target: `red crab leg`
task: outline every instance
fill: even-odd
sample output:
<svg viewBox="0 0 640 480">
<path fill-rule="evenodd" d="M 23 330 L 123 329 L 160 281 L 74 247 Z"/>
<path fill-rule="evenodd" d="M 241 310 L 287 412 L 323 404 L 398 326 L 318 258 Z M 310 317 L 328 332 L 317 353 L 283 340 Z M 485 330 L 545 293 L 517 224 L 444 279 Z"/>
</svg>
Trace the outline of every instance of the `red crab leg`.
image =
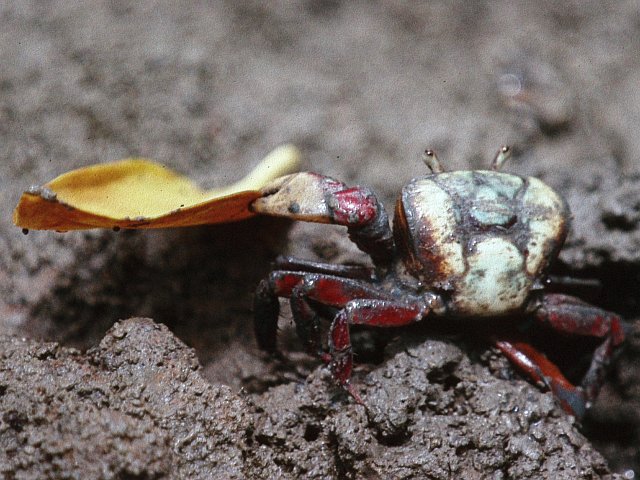
<svg viewBox="0 0 640 480">
<path fill-rule="evenodd" d="M 255 330 L 258 343 L 261 349 L 274 353 L 276 349 L 277 323 L 279 312 L 279 303 L 277 297 L 288 297 L 292 299 L 292 309 L 298 333 L 309 350 L 316 353 L 320 343 L 318 336 L 319 329 L 316 315 L 305 300 L 311 300 L 326 306 L 341 308 L 349 301 L 355 298 L 387 298 L 386 294 L 372 287 L 364 281 L 322 274 L 276 270 L 260 283 L 257 289 L 254 301 Z"/>
<path fill-rule="evenodd" d="M 595 399 L 604 380 L 607 366 L 614 351 L 624 340 L 625 336 L 623 323 L 621 318 L 615 314 L 596 307 L 574 297 L 558 294 L 548 294 L 543 297 L 541 306 L 536 310 L 536 319 L 557 331 L 570 334 L 604 338 L 603 342 L 594 352 L 589 369 L 581 382 L 581 386 L 585 393 L 587 403 Z"/>
<path fill-rule="evenodd" d="M 251 203 L 251 210 L 262 214 L 280 216 L 303 221 L 322 223 L 331 223 L 346 226 L 351 239 L 361 250 L 370 255 L 375 265 L 387 267 L 392 260 L 394 251 L 394 241 L 387 214 L 375 195 L 368 189 L 361 187 L 348 187 L 343 183 L 315 173 L 303 172 L 279 178 L 275 180 L 262 190 L 263 196 Z"/>
<path fill-rule="evenodd" d="M 429 307 L 424 303 L 416 299 L 415 303 L 408 304 L 387 300 L 365 299 L 357 299 L 349 302 L 335 317 L 329 333 L 329 341 L 331 360 L 331 367 L 334 378 L 358 401 L 362 403 L 358 394 L 350 384 L 353 362 L 353 356 L 348 325 L 355 324 L 383 327 L 394 327 L 406 325 L 419 321 L 429 312 Z"/>
<path fill-rule="evenodd" d="M 518 342 L 500 341 L 496 344 L 512 362 L 535 381 L 542 381 L 551 389 L 565 410 L 579 418 L 583 416 L 589 403 L 595 399 L 604 380 L 606 370 L 614 350 L 624 341 L 624 329 L 622 321 L 618 316 L 570 296 L 558 294 L 545 294 L 535 313 L 535 319 L 559 332 L 569 334 L 604 338 L 603 342 L 594 352 L 590 366 L 579 387 L 573 386 L 560 372 L 557 367 L 542 354 L 529 345 Z"/>
<path fill-rule="evenodd" d="M 295 287 L 291 295 L 290 301 L 298 334 L 310 353 L 317 353 L 326 362 L 330 362 L 330 357 L 325 354 L 321 345 L 319 319 L 314 309 L 308 302 L 311 301 L 319 305 L 337 308 L 342 308 L 350 301 L 358 298 L 377 299 L 391 299 L 388 294 L 373 287 L 369 284 L 359 280 L 319 274 L 306 274 L 302 283 Z"/>
<path fill-rule="evenodd" d="M 546 356 L 527 343 L 503 340 L 498 340 L 495 344 L 509 360 L 535 383 L 542 384 L 552 391 L 562 407 L 566 412 L 580 418 L 584 415 L 586 408 L 586 401 L 584 392 L 568 381 L 555 364 L 548 360 Z"/>
</svg>

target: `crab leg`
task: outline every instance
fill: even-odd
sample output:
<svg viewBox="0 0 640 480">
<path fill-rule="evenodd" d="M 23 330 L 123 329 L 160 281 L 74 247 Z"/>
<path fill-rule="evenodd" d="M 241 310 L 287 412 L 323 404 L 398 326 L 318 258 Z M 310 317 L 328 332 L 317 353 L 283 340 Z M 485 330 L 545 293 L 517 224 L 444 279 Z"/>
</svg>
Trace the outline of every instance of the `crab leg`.
<svg viewBox="0 0 640 480">
<path fill-rule="evenodd" d="M 312 355 L 316 355 L 326 363 L 329 359 L 327 358 L 322 345 L 320 319 L 317 309 L 312 306 L 306 299 L 304 295 L 302 285 L 300 285 L 294 289 L 290 298 L 290 305 L 298 336 L 304 345 L 308 353 Z"/>
<path fill-rule="evenodd" d="M 501 339 L 495 342 L 498 349 L 520 370 L 534 382 L 546 386 L 559 401 L 562 409 L 578 418 L 582 418 L 587 408 L 585 395 L 582 389 L 575 386 L 565 377 L 554 363 L 548 360 L 546 356 L 528 343 Z"/>
<path fill-rule="evenodd" d="M 262 214 L 278 216 L 310 222 L 323 223 L 331 223 L 346 226 L 350 237 L 362 251 L 370 255 L 376 266 L 387 267 L 392 260 L 395 247 L 387 213 L 375 195 L 368 189 L 361 187 L 348 187 L 343 183 L 315 173 L 303 172 L 282 177 L 274 181 L 262 190 L 263 195 L 251 204 L 251 210 Z"/>
<path fill-rule="evenodd" d="M 556 294 L 548 294 L 543 297 L 541 306 L 536 312 L 537 321 L 550 325 L 554 330 L 566 333 L 604 338 L 603 342 L 595 351 L 589 368 L 581 384 L 586 396 L 586 400 L 590 402 L 595 399 L 604 380 L 607 366 L 614 351 L 623 341 L 625 336 L 623 323 L 620 317 L 615 314 L 589 304 L 577 298 L 566 295 Z"/>
<path fill-rule="evenodd" d="M 349 330 L 349 325 L 365 325 L 383 327 L 397 327 L 410 324 L 421 320 L 429 311 L 429 305 L 417 299 L 412 303 L 403 303 L 391 300 L 369 299 L 358 299 L 348 302 L 344 308 L 338 312 L 330 328 L 329 341 L 331 360 L 330 366 L 334 377 L 355 399 L 361 403 L 360 397 L 350 384 L 350 380 L 353 364 L 353 356 Z"/>
<path fill-rule="evenodd" d="M 355 298 L 387 298 L 387 294 L 372 287 L 364 281 L 324 274 L 276 270 L 260 283 L 257 289 L 254 301 L 254 323 L 257 341 L 261 349 L 271 352 L 276 352 L 277 321 L 279 314 L 279 306 L 278 297 L 284 297 L 291 298 L 291 304 L 297 331 L 310 353 L 316 353 L 320 347 L 319 334 L 319 321 L 313 308 L 308 304 L 308 299 L 320 305 L 337 308 L 342 308 L 346 303 Z"/>
<path fill-rule="evenodd" d="M 331 359 L 322 351 L 320 335 L 319 319 L 315 313 L 318 307 L 312 308 L 309 301 L 321 307 L 343 308 L 349 302 L 355 299 L 390 299 L 389 294 L 379 290 L 362 281 L 318 274 L 309 274 L 304 277 L 304 281 L 293 290 L 290 301 L 298 334 L 311 353 L 320 352 L 320 356 L 326 363 Z"/>
<path fill-rule="evenodd" d="M 499 349 L 517 366 L 535 381 L 542 381 L 553 391 L 565 410 L 579 418 L 583 416 L 588 404 L 596 398 L 604 380 L 607 367 L 614 351 L 624 340 L 624 328 L 622 320 L 615 314 L 598 308 L 571 296 L 558 294 L 547 294 L 542 297 L 540 305 L 535 312 L 535 320 L 550 327 L 556 331 L 569 334 L 598 337 L 604 339 L 593 355 L 590 366 L 579 387 L 573 386 L 560 372 L 557 367 L 542 354 L 527 344 L 505 341 L 496 342 Z"/>
<path fill-rule="evenodd" d="M 349 325 L 354 324 L 387 327 L 402 326 L 421 320 L 429 311 L 429 307 L 423 300 L 415 299 L 409 303 L 393 300 L 390 294 L 372 287 L 364 281 L 323 274 L 276 270 L 259 284 L 255 299 L 255 327 L 259 345 L 262 349 L 274 352 L 276 348 L 276 334 L 279 309 L 278 297 L 289 297 L 297 331 L 310 353 L 320 353 L 320 357 L 329 362 L 335 378 L 357 401 L 361 401 L 358 394 L 349 384 L 353 363 Z M 317 305 L 326 307 L 342 309 L 335 316 L 329 332 L 329 354 L 324 354 L 321 350 L 319 319 L 316 311 Z"/>
<path fill-rule="evenodd" d="M 268 277 L 260 282 L 256 290 L 254 298 L 254 325 L 255 337 L 258 344 L 259 348 L 270 353 L 276 353 L 277 349 L 277 324 L 280 311 L 280 307 L 278 297 L 290 297 L 292 290 L 304 279 L 305 272 L 279 271 L 272 271 Z"/>
<path fill-rule="evenodd" d="M 294 257 L 286 256 L 277 256 L 274 265 L 275 269 L 313 273 L 320 273 L 342 277 L 372 281 L 375 279 L 375 272 L 373 268 L 362 265 L 348 265 L 324 263 L 311 261 Z"/>
</svg>

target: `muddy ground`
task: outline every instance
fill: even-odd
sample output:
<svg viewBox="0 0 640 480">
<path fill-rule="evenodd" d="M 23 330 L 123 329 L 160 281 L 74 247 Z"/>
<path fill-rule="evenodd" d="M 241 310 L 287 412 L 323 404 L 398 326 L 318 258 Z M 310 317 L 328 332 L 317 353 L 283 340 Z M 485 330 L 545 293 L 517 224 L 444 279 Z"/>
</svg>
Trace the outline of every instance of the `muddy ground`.
<svg viewBox="0 0 640 480">
<path fill-rule="evenodd" d="M 135 2 L 14 1 L 0 4 L 0 426 L 0 470 L 4 478 L 588 478 L 640 472 L 640 350 L 638 283 L 640 276 L 640 18 L 636 2 L 357 2 L 324 1 L 278 2 Z M 75 167 L 132 156 L 147 156 L 185 173 L 206 187 L 221 185 L 243 176 L 269 149 L 283 142 L 293 142 L 304 151 L 306 168 L 372 187 L 388 206 L 406 180 L 425 171 L 418 155 L 429 145 L 450 169 L 485 167 L 500 144 L 512 144 L 516 153 L 505 170 L 541 178 L 564 194 L 574 214 L 572 231 L 553 273 L 597 279 L 602 287 L 580 292 L 584 299 L 622 314 L 632 326 L 627 347 L 615 362 L 604 390 L 581 426 L 559 409 L 551 396 L 522 379 L 488 344 L 470 335 L 435 332 L 426 324 L 405 332 L 385 332 L 385 341 L 363 332 L 356 346 L 360 362 L 355 376 L 370 411 L 366 412 L 333 387 L 327 371 L 301 352 L 285 308 L 280 335 L 289 362 L 273 362 L 257 350 L 251 328 L 251 293 L 278 252 L 331 261 L 366 261 L 337 228 L 287 224 L 260 219 L 236 225 L 151 232 L 22 233 L 11 224 L 11 212 L 22 190 Z M 551 342 L 566 367 L 576 366 L 579 348 L 563 340 Z"/>
</svg>

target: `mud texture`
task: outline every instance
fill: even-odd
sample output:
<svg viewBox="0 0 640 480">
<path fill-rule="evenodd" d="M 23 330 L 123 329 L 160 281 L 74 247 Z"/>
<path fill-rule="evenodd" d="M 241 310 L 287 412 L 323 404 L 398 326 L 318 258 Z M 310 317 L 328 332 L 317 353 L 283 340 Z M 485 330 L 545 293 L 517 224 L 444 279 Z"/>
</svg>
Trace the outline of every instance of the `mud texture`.
<svg viewBox="0 0 640 480">
<path fill-rule="evenodd" d="M 221 478 L 477 478 L 493 471 L 492 478 L 596 478 L 607 470 L 604 458 L 576 431 L 571 418 L 559 413 L 551 397 L 522 382 L 515 384 L 498 380 L 485 369 L 470 363 L 458 347 L 438 340 L 407 346 L 366 380 L 368 412 L 336 393 L 325 370 L 317 370 L 304 382 L 294 382 L 277 387 L 260 396 L 234 392 L 227 386 L 210 383 L 201 376 L 195 353 L 163 327 L 148 319 L 132 319 L 113 325 L 99 345 L 83 354 L 73 349 L 12 337 L 1 337 L 0 402 L 2 414 L 0 472 L 7 478 Z"/>
<path fill-rule="evenodd" d="M 0 465 L 6 478 L 591 478 L 640 472 L 640 157 L 640 14 L 634 1 L 540 2 L 421 2 L 379 1 L 219 2 L 19 0 L 0 4 L 0 309 L 1 359 Z M 280 343 L 288 361 L 272 361 L 257 351 L 251 329 L 251 294 L 279 252 L 332 262 L 368 262 L 339 228 L 258 219 L 236 225 L 151 232 L 21 232 L 11 224 L 11 212 L 23 190 L 75 167 L 132 156 L 150 157 L 186 174 L 207 188 L 242 177 L 271 147 L 290 141 L 302 148 L 308 169 L 372 188 L 389 208 L 404 182 L 425 172 L 419 153 L 433 147 L 447 169 L 485 168 L 500 144 L 514 145 L 514 158 L 503 168 L 510 173 L 538 176 L 565 196 L 573 213 L 572 229 L 553 274 L 598 280 L 600 287 L 570 292 L 624 316 L 631 326 L 626 349 L 618 356 L 602 394 L 581 427 L 560 411 L 547 393 L 521 379 L 489 345 L 464 332 L 437 337 L 427 325 L 406 332 L 359 333 L 357 379 L 370 408 L 368 414 L 335 389 L 317 361 L 301 353 L 287 310 L 283 312 Z M 561 338 L 552 353 L 571 367 L 577 357 Z M 118 319 L 148 317 L 154 320 L 129 320 L 109 330 Z"/>
</svg>

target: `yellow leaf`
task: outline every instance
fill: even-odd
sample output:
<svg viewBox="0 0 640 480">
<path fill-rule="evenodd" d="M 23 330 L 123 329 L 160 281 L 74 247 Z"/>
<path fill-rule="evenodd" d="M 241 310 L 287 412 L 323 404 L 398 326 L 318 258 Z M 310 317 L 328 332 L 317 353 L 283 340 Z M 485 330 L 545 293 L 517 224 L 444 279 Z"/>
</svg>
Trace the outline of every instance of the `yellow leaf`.
<svg viewBox="0 0 640 480">
<path fill-rule="evenodd" d="M 265 184 L 278 177 L 296 171 L 299 165 L 300 153 L 293 145 L 283 145 L 273 151 L 247 176 L 233 185 L 208 191 L 200 189 L 187 178 L 152 161 L 144 159 L 129 159 L 116 162 L 91 166 L 65 173 L 43 186 L 35 186 L 24 192 L 14 212 L 13 220 L 16 225 L 28 229 L 38 229 L 64 231 L 97 228 L 165 228 L 230 222 L 240 220 L 255 215 L 249 209 L 249 204 L 261 195 L 259 191 Z"/>
</svg>

